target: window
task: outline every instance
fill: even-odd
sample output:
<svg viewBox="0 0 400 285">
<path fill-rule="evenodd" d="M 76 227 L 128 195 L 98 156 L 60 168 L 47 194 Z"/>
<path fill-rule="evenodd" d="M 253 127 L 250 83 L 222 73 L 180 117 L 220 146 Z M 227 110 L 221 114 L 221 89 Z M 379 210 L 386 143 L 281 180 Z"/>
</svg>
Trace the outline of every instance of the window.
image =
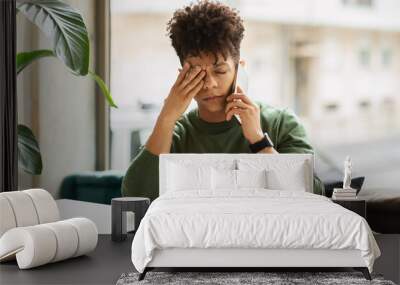
<svg viewBox="0 0 400 285">
<path fill-rule="evenodd" d="M 240 11 L 245 25 L 245 34 L 241 47 L 241 57 L 246 60 L 246 66 L 249 76 L 249 96 L 252 100 L 262 102 L 278 108 L 288 108 L 295 111 L 303 121 L 316 152 L 324 150 L 324 154 L 336 168 L 342 169 L 344 152 L 352 157 L 355 165 L 354 174 L 369 177 L 364 188 L 380 187 L 383 182 L 379 172 L 373 167 L 381 157 L 379 153 L 384 151 L 374 140 L 386 141 L 393 135 L 400 141 L 400 103 L 399 96 L 392 95 L 384 116 L 378 110 L 382 109 L 382 94 L 399 94 L 398 73 L 400 65 L 394 58 L 400 51 L 400 45 L 382 46 L 375 39 L 400 37 L 400 27 L 382 28 L 371 31 L 367 22 L 354 22 L 342 17 L 343 9 L 331 10 L 327 5 L 325 13 L 331 15 L 336 13 L 338 22 L 319 24 L 314 21 L 313 11 L 322 7 L 315 1 L 298 0 L 309 8 L 297 10 L 285 1 L 271 1 L 258 0 L 256 9 L 253 1 L 224 1 Z M 176 9 L 193 2 L 189 0 L 159 0 L 149 1 L 111 0 L 112 43 L 111 48 L 111 90 L 120 108 L 111 110 L 110 124 L 112 137 L 111 146 L 111 164 L 113 169 L 126 170 L 141 145 L 146 142 L 171 87 L 177 76 L 180 63 L 166 33 L 166 24 Z M 342 0 L 343 6 L 366 8 L 373 7 L 375 2 L 371 0 Z M 379 12 L 380 20 L 389 22 L 396 6 L 400 11 L 400 5 L 382 5 Z M 376 12 L 371 10 L 367 13 L 361 9 L 352 9 L 351 14 L 357 19 Z M 375 58 L 378 66 L 392 67 L 383 74 L 379 68 L 374 68 Z M 394 161 L 391 169 L 399 170 L 400 160 Z M 377 153 L 374 157 L 367 156 L 363 149 Z M 319 173 L 322 180 L 326 179 L 330 174 Z M 370 121 L 378 131 L 371 132 Z M 387 187 L 398 187 L 393 183 L 385 183 Z M 193 101 L 188 110 L 198 107 Z M 277 9 L 260 9 L 269 5 Z M 369 164 L 371 168 L 361 168 Z"/>
<path fill-rule="evenodd" d="M 365 8 L 371 8 L 373 5 L 373 0 L 342 0 L 343 5 L 346 6 L 358 7 Z"/>
<path fill-rule="evenodd" d="M 383 67 L 390 67 L 392 63 L 392 59 L 393 55 L 392 50 L 388 48 L 386 48 L 382 50 L 381 55 L 381 63 Z"/>
<path fill-rule="evenodd" d="M 371 57 L 371 53 L 369 49 L 365 47 L 362 47 L 358 52 L 358 57 L 359 65 L 362 67 L 366 68 L 370 66 Z"/>
</svg>

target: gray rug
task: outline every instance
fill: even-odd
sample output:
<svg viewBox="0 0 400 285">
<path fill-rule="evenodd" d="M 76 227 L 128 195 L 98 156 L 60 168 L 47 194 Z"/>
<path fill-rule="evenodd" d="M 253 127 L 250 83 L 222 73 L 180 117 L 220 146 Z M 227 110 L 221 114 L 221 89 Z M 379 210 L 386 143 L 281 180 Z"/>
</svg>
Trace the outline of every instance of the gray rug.
<svg viewBox="0 0 400 285">
<path fill-rule="evenodd" d="M 283 284 L 287 285 L 298 284 L 326 284 L 330 285 L 359 284 L 363 284 L 396 285 L 391 281 L 384 280 L 382 276 L 372 274 L 373 281 L 366 280 L 361 272 L 163 272 L 151 271 L 146 274 L 145 280 L 137 281 L 139 273 L 132 273 L 122 274 L 115 285 L 151 284 L 170 284 L 174 285 L 193 284 L 211 284 L 215 285 L 220 284 L 226 285 L 239 284 Z"/>
</svg>

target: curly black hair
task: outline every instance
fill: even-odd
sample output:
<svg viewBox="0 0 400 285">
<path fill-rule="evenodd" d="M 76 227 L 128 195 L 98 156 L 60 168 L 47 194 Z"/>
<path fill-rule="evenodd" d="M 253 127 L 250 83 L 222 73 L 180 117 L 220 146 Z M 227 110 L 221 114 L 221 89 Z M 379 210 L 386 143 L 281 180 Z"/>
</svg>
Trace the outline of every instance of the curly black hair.
<svg viewBox="0 0 400 285">
<path fill-rule="evenodd" d="M 206 0 L 202 0 L 191 4 L 175 11 L 172 18 L 168 21 L 167 26 L 168 35 L 177 54 L 182 65 L 186 57 L 191 56 L 199 56 L 201 52 L 214 54 L 216 62 L 218 59 L 217 54 L 220 52 L 226 61 L 229 52 L 235 63 L 238 63 L 240 56 L 240 44 L 243 38 L 244 29 L 243 22 L 237 10 L 219 2 Z"/>
</svg>

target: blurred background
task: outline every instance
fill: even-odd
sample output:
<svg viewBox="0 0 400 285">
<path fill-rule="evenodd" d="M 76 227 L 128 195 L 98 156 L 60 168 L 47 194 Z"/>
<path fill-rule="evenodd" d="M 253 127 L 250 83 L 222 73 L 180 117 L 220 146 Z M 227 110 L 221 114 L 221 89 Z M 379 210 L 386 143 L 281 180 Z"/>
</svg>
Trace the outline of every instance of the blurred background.
<svg viewBox="0 0 400 285">
<path fill-rule="evenodd" d="M 253 99 L 281 108 L 287 107 L 293 110 L 305 126 L 316 153 L 316 173 L 325 183 L 343 180 L 343 162 L 347 154 L 353 159 L 353 177 L 364 176 L 365 181 L 360 195 L 400 195 L 400 39 L 400 0 L 237 0 L 223 2 L 237 9 L 244 20 L 245 30 L 241 51 L 249 77 L 249 96 Z M 91 79 L 74 77 L 56 58 L 44 58 L 31 65 L 18 75 L 18 122 L 30 126 L 38 140 L 43 160 L 42 175 L 31 175 L 19 170 L 19 189 L 40 187 L 48 190 L 55 196 L 110 203 L 111 198 L 120 195 L 120 183 L 130 163 L 137 153 L 138 147 L 146 142 L 166 97 L 178 74 L 179 61 L 167 35 L 166 26 L 174 11 L 190 3 L 182 0 L 154 0 L 150 1 L 116 0 L 63 0 L 83 15 L 89 34 L 91 55 L 90 69 L 98 71 L 109 85 L 118 108 L 110 108 Z M 20 13 L 17 16 L 17 51 L 25 51 L 47 48 L 51 45 L 45 36 Z M 194 100 L 188 111 L 196 106 Z"/>
<path fill-rule="evenodd" d="M 249 97 L 277 107 L 289 107 L 296 113 L 305 126 L 316 153 L 316 171 L 324 182 L 343 179 L 343 162 L 347 154 L 353 159 L 353 176 L 366 176 L 362 192 L 370 195 L 378 189 L 390 193 L 398 188 L 400 170 L 400 0 L 250 0 L 222 1 L 238 9 L 244 21 L 245 33 L 241 49 L 241 57 L 246 60 L 249 77 Z M 179 0 L 157 0 L 147 1 L 111 0 L 111 90 L 119 108 L 110 111 L 110 164 L 112 169 L 126 170 L 141 144 L 145 143 L 153 127 L 163 102 L 176 78 L 180 64 L 166 33 L 166 23 L 172 17 L 173 11 L 191 2 Z M 194 101 L 189 109 L 197 107 Z"/>
</svg>

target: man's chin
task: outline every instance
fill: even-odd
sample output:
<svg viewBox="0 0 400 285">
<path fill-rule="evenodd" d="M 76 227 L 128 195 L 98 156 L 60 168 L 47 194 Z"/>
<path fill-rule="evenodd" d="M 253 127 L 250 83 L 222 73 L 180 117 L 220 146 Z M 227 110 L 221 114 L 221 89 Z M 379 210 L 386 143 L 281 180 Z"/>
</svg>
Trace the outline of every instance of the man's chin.
<svg viewBox="0 0 400 285">
<path fill-rule="evenodd" d="M 224 112 L 224 106 L 222 105 L 214 105 L 212 106 L 205 106 L 205 108 L 208 112 L 213 113 L 219 113 Z"/>
</svg>

